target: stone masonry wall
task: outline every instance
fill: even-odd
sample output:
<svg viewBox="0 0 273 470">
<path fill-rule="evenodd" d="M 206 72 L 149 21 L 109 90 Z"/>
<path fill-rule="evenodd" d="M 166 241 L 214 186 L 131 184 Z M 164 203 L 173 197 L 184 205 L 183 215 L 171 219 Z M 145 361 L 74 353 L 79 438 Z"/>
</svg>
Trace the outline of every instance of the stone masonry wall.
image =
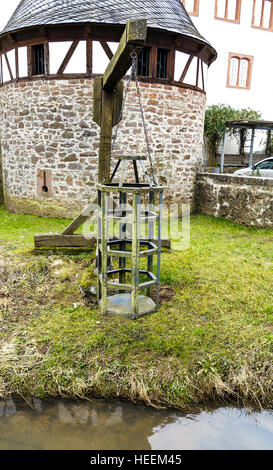
<svg viewBox="0 0 273 470">
<path fill-rule="evenodd" d="M 75 79 L 73 80 L 43 80 L 22 82 L 6 85 L 0 89 L 0 98 L 1 138 L 5 204 L 11 211 L 50 216 L 73 217 L 94 197 L 97 177 L 97 165 L 99 141 L 99 127 L 93 122 L 92 111 L 93 79 Z M 196 175 L 202 164 L 202 146 L 203 126 L 206 98 L 204 94 L 193 90 L 158 84 L 141 83 L 142 96 L 152 154 L 156 173 L 161 175 L 160 182 L 168 186 L 164 201 L 173 202 L 190 202 L 193 206 Z M 144 138 L 135 88 L 133 84 L 125 109 L 116 148 L 118 153 L 138 154 L 145 151 Z M 47 186 L 47 193 L 42 190 L 43 186 Z"/>
<path fill-rule="evenodd" d="M 232 175 L 201 173 L 197 179 L 196 204 L 196 211 L 216 217 L 220 217 L 250 226 L 265 228 L 266 227 L 273 228 L 273 180 L 268 178 L 246 177 L 240 177 Z"/>
<path fill-rule="evenodd" d="M 1 150 L 1 146 L 0 148 L 0 204 L 3 204 L 4 200 L 3 191 L 3 185 L 2 168 L 2 163 Z"/>
</svg>

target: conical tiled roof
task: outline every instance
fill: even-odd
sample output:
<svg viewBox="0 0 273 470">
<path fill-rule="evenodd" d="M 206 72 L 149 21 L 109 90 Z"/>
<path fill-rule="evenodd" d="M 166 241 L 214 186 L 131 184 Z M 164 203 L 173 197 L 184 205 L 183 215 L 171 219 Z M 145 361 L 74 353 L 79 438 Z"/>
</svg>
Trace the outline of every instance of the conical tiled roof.
<svg viewBox="0 0 273 470">
<path fill-rule="evenodd" d="M 131 2 L 127 0 L 22 0 L 15 11 L 1 34 L 17 30 L 34 26 L 63 24 L 72 23 L 85 23 L 124 24 L 130 19 L 135 19 L 146 18 L 148 21 L 148 27 L 161 29 L 192 37 L 208 44 L 206 40 L 200 35 L 183 7 L 181 0 L 135 0 Z"/>
</svg>

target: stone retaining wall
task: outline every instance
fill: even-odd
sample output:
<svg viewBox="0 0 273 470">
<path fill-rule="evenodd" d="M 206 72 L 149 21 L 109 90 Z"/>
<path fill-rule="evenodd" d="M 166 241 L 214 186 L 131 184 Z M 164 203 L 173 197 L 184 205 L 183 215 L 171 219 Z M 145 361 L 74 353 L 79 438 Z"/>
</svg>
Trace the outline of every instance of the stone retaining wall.
<svg viewBox="0 0 273 470">
<path fill-rule="evenodd" d="M 97 165 L 99 142 L 99 128 L 93 121 L 92 115 L 93 95 L 93 79 L 76 79 L 72 80 L 38 80 L 8 84 L 0 89 L 0 107 L 2 154 L 4 181 L 5 205 L 12 211 L 49 216 L 74 217 L 94 196 L 97 177 Z M 168 85 L 147 83 L 142 82 L 141 87 L 144 108 L 155 169 L 158 174 L 162 175 L 160 182 L 168 186 L 164 201 L 183 203 L 189 202 L 193 205 L 196 176 L 202 165 L 202 145 L 203 127 L 206 98 L 205 94 L 197 91 Z M 134 87 L 130 92 L 120 128 L 120 135 L 116 147 L 119 153 L 139 154 L 145 151 L 144 140 L 140 114 L 138 110 L 136 93 Z M 47 191 L 43 191 L 43 186 L 47 186 Z"/>
<path fill-rule="evenodd" d="M 256 177 L 240 177 L 232 175 L 228 175 L 205 173 L 200 173 L 197 178 L 196 197 L 196 211 L 216 217 L 220 217 L 250 226 L 254 226 L 264 228 L 266 227 L 273 228 L 273 179 Z"/>
</svg>

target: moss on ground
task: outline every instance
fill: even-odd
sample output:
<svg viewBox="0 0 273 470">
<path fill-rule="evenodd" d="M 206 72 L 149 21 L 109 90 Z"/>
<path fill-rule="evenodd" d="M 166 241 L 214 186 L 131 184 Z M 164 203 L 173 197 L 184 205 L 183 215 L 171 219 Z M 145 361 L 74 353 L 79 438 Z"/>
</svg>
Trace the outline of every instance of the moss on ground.
<svg viewBox="0 0 273 470">
<path fill-rule="evenodd" d="M 129 400 L 188 409 L 201 402 L 212 400 L 238 401 L 263 406 L 272 406 L 273 365 L 272 357 L 273 317 L 272 283 L 273 263 L 273 230 L 248 228 L 223 220 L 201 215 L 193 216 L 191 220 L 191 246 L 185 251 L 165 251 L 162 255 L 162 284 L 174 291 L 175 295 L 162 305 L 157 313 L 134 321 L 119 317 L 103 317 L 89 298 L 84 297 L 78 285 L 85 281 L 88 288 L 92 283 L 92 251 L 70 250 L 33 250 L 33 235 L 37 232 L 58 232 L 67 224 L 67 220 L 49 219 L 11 214 L 0 207 L 0 396 L 19 395 L 81 397 L 90 395 L 110 398 L 117 397 Z"/>
</svg>

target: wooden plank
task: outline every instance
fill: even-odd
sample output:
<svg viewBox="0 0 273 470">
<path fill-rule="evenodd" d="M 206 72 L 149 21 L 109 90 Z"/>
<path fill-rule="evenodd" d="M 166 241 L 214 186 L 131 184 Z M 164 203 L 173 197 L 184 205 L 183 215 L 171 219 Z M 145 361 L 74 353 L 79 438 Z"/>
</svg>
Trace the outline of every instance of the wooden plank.
<svg viewBox="0 0 273 470">
<path fill-rule="evenodd" d="M 97 239 L 96 235 L 90 238 L 85 238 L 84 235 L 78 234 L 74 235 L 52 234 L 36 234 L 34 237 L 34 243 L 36 248 L 45 247 L 91 247 L 96 245 Z M 168 239 L 162 239 L 161 244 L 162 248 L 171 249 L 171 241 Z M 153 242 L 156 246 L 158 244 L 158 240 L 153 240 Z M 141 241 L 148 241 L 148 239 L 141 239 Z M 114 238 L 114 240 L 119 240 L 119 238 Z"/>
<path fill-rule="evenodd" d="M 82 235 L 71 235 L 49 234 L 38 234 L 34 236 L 34 244 L 36 248 L 45 247 L 92 247 L 96 245 L 97 239 L 95 236 L 91 238 L 86 238 Z"/>
<path fill-rule="evenodd" d="M 57 74 L 63 74 L 65 69 L 67 66 L 78 45 L 79 44 L 79 40 L 74 40 L 71 45 L 61 65 L 58 70 Z"/>
<path fill-rule="evenodd" d="M 121 80 L 128 70 L 132 62 L 131 54 L 134 49 L 138 53 L 144 45 L 147 33 L 147 20 L 137 20 L 135 21 L 129 20 L 121 39 L 117 50 L 114 56 L 108 65 L 103 77 L 103 90 L 113 91 L 117 83 Z"/>
<path fill-rule="evenodd" d="M 104 51 L 109 59 L 110 60 L 112 59 L 114 55 L 107 42 L 103 40 L 101 40 L 100 43 Z"/>
<path fill-rule="evenodd" d="M 183 83 L 189 68 L 194 57 L 195 56 L 191 55 L 190 56 L 187 62 L 180 78 L 179 82 Z"/>
</svg>

